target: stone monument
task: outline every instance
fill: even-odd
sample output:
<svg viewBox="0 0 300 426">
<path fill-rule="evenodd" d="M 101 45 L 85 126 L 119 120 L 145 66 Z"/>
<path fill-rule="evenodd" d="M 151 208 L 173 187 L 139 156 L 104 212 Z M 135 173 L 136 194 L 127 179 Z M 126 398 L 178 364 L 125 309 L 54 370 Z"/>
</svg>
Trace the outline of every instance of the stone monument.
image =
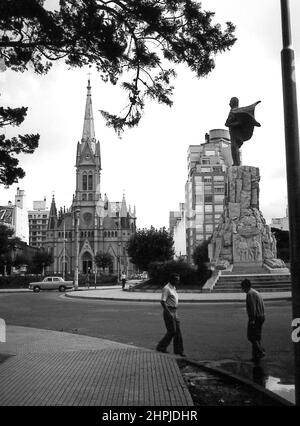
<svg viewBox="0 0 300 426">
<path fill-rule="evenodd" d="M 243 166 L 239 164 L 239 148 L 249 135 L 252 136 L 254 126 L 260 126 L 253 117 L 256 103 L 248 107 L 232 109 L 226 124 L 230 128 L 231 142 L 234 146 L 233 159 L 234 165 L 228 168 L 226 188 L 223 213 L 209 245 L 209 257 L 212 265 L 217 269 L 224 270 L 233 266 L 241 270 L 260 270 L 264 265 L 271 270 L 285 267 L 284 261 L 277 259 L 276 240 L 259 209 L 259 186 L 260 176 L 258 167 Z M 230 127 L 233 122 L 234 130 Z"/>
</svg>

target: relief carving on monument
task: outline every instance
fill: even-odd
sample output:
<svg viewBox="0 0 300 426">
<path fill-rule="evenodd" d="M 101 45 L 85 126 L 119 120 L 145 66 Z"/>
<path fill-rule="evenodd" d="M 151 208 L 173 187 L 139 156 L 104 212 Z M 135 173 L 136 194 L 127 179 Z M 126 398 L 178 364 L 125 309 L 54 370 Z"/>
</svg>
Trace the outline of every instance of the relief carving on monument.
<svg viewBox="0 0 300 426">
<path fill-rule="evenodd" d="M 253 263 L 262 262 L 262 252 L 260 239 L 260 235 L 252 237 L 244 237 L 238 234 L 233 237 L 234 245 L 233 244 L 234 258 L 234 262 L 239 263 Z"/>
</svg>

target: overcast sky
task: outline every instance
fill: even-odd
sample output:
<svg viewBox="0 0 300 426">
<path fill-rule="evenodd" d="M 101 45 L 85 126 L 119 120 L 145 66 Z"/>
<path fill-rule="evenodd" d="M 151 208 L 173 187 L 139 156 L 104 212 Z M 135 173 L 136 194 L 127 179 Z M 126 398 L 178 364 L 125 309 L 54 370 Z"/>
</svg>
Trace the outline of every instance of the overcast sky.
<svg viewBox="0 0 300 426">
<path fill-rule="evenodd" d="M 215 21 L 222 23 L 231 20 L 237 27 L 236 33 L 238 40 L 231 50 L 217 57 L 216 68 L 207 78 L 199 79 L 184 66 L 176 68 L 178 76 L 175 81 L 174 104 L 172 108 L 149 102 L 138 128 L 127 130 L 120 141 L 112 129 L 107 128 L 99 110 L 120 111 L 127 103 L 122 91 L 102 82 L 96 72 L 92 70 L 91 81 L 96 137 L 100 142 L 102 159 L 101 194 L 106 193 L 110 201 L 121 201 L 124 190 L 128 205 L 136 206 L 138 227 L 168 227 L 169 210 L 178 210 L 179 203 L 184 201 L 184 189 L 187 178 L 187 151 L 189 145 L 203 143 L 205 133 L 214 128 L 223 128 L 229 111 L 228 102 L 233 95 L 239 97 L 241 107 L 259 100 L 263 101 L 256 109 L 256 118 L 262 124 L 262 128 L 256 128 L 252 139 L 244 144 L 242 150 L 243 165 L 258 166 L 261 174 L 260 193 L 260 208 L 268 223 L 274 217 L 285 217 L 287 201 L 281 68 L 280 53 L 282 48 L 281 33 L 280 0 L 206 0 L 201 3 L 205 8 L 216 12 Z M 14 129 L 15 133 L 41 133 L 40 146 L 33 155 L 20 156 L 20 163 L 26 172 L 26 178 L 7 189 L 0 185 L 0 204 L 6 204 L 9 200 L 14 201 L 17 186 L 25 191 L 28 209 L 32 209 L 32 202 L 46 196 L 49 207 L 53 192 L 58 206 L 70 207 L 75 189 L 75 162 L 77 142 L 81 139 L 89 69 L 69 70 L 61 63 L 56 63 L 47 76 L 38 76 L 31 72 L 17 73 L 10 71 L 0 73 L 1 95 L 1 104 L 15 107 L 29 106 L 28 115 L 23 125 Z M 291 0 L 294 46 L 297 60 L 296 64 L 298 87 L 300 83 L 300 28 L 295 25 L 300 18 L 300 1 Z M 6 129 L 7 136 L 11 134 L 11 130 Z"/>
</svg>

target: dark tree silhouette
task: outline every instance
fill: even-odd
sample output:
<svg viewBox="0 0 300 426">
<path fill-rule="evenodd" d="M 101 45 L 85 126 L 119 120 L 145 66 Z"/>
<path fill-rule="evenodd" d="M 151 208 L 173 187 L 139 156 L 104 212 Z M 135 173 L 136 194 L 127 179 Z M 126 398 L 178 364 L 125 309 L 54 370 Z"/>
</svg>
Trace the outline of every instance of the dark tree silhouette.
<svg viewBox="0 0 300 426">
<path fill-rule="evenodd" d="M 137 230 L 137 232 L 131 236 L 127 244 L 128 254 L 132 263 L 136 265 L 141 270 L 148 270 L 149 264 L 156 261 L 162 262 L 167 261 L 172 259 L 174 254 L 173 243 L 173 237 L 167 232 L 165 228 L 158 230 L 153 227 L 148 230 L 148 229 Z"/>
<path fill-rule="evenodd" d="M 0 71 L 6 68 L 16 71 L 23 72 L 31 67 L 39 74 L 46 74 L 54 61 L 62 60 L 71 67 L 95 66 L 105 82 L 109 81 L 114 85 L 118 83 L 128 94 L 127 103 L 119 114 L 101 111 L 109 126 L 113 127 L 120 135 L 126 126 L 131 127 L 139 123 L 147 98 L 172 106 L 172 82 L 175 72 L 168 64 L 185 64 L 200 77 L 205 76 L 215 67 L 215 55 L 231 48 L 235 41 L 233 24 L 228 21 L 223 32 L 220 25 L 212 22 L 214 13 L 202 10 L 200 2 L 192 0 L 60 0 L 58 11 L 50 11 L 44 8 L 44 0 L 1 0 L 0 5 Z M 25 173 L 15 155 L 22 153 L 33 153 L 38 146 L 39 134 L 31 134 L 10 139 L 0 136 L 0 183 L 8 186 L 24 177 Z M 26 116 L 27 108 L 0 108 L 0 126 L 21 124 Z"/>
<path fill-rule="evenodd" d="M 110 267 L 113 263 L 113 259 L 111 255 L 109 253 L 97 252 L 95 256 L 95 262 L 97 266 L 98 267 L 103 269 Z"/>
<path fill-rule="evenodd" d="M 47 73 L 53 61 L 63 59 L 70 67 L 81 67 L 85 65 L 94 65 L 101 74 L 104 81 L 109 81 L 113 84 L 120 83 L 128 93 L 128 103 L 123 114 L 117 115 L 102 111 L 109 125 L 121 132 L 125 126 L 135 126 L 139 121 L 147 97 L 168 105 L 172 104 L 171 96 L 172 92 L 171 78 L 175 76 L 175 71 L 166 66 L 168 63 L 185 64 L 200 77 L 205 76 L 215 67 L 215 55 L 231 48 L 235 41 L 233 24 L 227 21 L 226 28 L 222 31 L 220 24 L 213 24 L 213 12 L 202 10 L 200 2 L 192 0 L 61 0 L 58 11 L 47 11 L 43 6 L 44 0 L 8 0 L 0 2 L 0 30 L 2 34 L 0 41 L 0 53 L 7 67 L 17 71 L 24 71 L 31 65 L 38 74 Z"/>
</svg>

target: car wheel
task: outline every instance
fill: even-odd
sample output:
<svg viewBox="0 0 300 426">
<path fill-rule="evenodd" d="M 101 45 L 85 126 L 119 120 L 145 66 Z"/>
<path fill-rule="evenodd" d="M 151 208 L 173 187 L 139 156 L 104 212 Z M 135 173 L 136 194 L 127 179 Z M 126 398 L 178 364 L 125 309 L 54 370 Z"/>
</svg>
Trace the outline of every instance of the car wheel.
<svg viewBox="0 0 300 426">
<path fill-rule="evenodd" d="M 39 286 L 35 286 L 33 289 L 34 292 L 40 292 L 40 287 Z"/>
<path fill-rule="evenodd" d="M 65 286 L 60 286 L 59 289 L 60 292 L 64 292 L 66 290 Z"/>
</svg>

